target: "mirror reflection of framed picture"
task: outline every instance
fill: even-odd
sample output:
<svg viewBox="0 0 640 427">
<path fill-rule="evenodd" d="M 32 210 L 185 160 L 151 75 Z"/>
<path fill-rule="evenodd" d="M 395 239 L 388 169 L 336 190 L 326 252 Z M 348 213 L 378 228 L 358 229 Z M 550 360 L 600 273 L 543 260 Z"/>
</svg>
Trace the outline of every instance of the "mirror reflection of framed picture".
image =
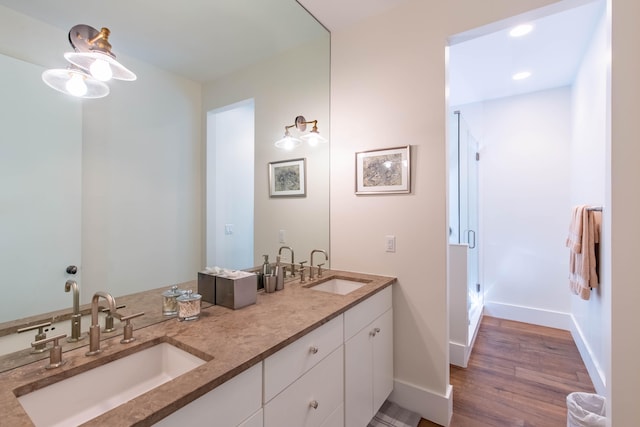
<svg viewBox="0 0 640 427">
<path fill-rule="evenodd" d="M 359 195 L 366 194 L 380 194 L 411 193 L 410 176 L 410 146 L 406 146 L 360 152 L 356 153 L 356 186 L 355 193 Z"/>
<path fill-rule="evenodd" d="M 306 159 L 303 158 L 289 160 L 272 162 L 269 163 L 269 193 L 270 197 L 306 197 Z"/>
</svg>

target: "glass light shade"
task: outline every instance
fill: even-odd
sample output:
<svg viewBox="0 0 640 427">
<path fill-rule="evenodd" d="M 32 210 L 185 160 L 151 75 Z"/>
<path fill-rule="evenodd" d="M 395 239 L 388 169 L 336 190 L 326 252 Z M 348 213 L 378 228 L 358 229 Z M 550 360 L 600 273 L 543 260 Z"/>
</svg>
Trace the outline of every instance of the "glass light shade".
<svg viewBox="0 0 640 427">
<path fill-rule="evenodd" d="M 90 66 L 89 70 L 92 76 L 101 81 L 107 81 L 111 79 L 113 75 L 113 72 L 109 63 L 101 59 L 96 59 Z"/>
<path fill-rule="evenodd" d="M 136 80 L 137 76 L 132 72 L 122 65 L 112 57 L 101 52 L 92 51 L 94 52 L 68 52 L 64 54 L 66 60 L 75 65 L 91 72 L 94 77 L 100 79 L 100 77 L 93 74 L 94 63 L 97 61 L 102 61 L 107 64 L 101 64 L 96 67 L 103 70 L 108 66 L 112 74 L 112 78 L 120 80 L 131 81 Z"/>
<path fill-rule="evenodd" d="M 276 148 L 287 150 L 291 150 L 296 147 L 302 142 L 301 140 L 285 134 L 285 136 L 281 139 L 276 142 L 275 143 Z"/>
<path fill-rule="evenodd" d="M 42 72 L 42 78 L 45 83 L 52 88 L 63 93 L 74 96 L 84 98 L 100 98 L 109 95 L 109 87 L 104 83 L 93 78 L 80 70 L 68 69 L 52 69 Z"/>
<path fill-rule="evenodd" d="M 318 144 L 327 142 L 328 141 L 317 132 L 312 131 L 307 134 L 303 135 L 302 138 L 303 139 L 311 146 L 317 146 Z"/>
</svg>

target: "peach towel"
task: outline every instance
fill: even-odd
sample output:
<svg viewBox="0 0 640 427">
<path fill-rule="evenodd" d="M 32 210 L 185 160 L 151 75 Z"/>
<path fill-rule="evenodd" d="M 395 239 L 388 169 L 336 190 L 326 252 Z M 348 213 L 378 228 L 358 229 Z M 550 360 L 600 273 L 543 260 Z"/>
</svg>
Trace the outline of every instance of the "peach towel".
<svg viewBox="0 0 640 427">
<path fill-rule="evenodd" d="M 571 221 L 569 229 L 569 234 L 566 241 L 566 246 L 570 248 L 570 272 L 569 279 L 571 291 L 586 301 L 590 298 L 591 289 L 597 287 L 598 283 L 596 251 L 596 244 L 600 242 L 601 212 L 588 210 L 587 206 L 581 205 L 573 208 Z"/>
</svg>

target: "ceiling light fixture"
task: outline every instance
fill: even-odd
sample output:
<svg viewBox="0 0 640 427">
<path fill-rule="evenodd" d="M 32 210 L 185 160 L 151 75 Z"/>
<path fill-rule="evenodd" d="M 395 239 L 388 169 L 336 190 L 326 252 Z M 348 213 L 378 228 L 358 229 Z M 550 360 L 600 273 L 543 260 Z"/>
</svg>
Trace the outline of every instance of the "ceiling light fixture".
<svg viewBox="0 0 640 427">
<path fill-rule="evenodd" d="M 531 76 L 531 72 L 527 71 L 522 71 L 524 72 L 519 72 L 514 74 L 512 77 L 513 80 L 522 80 L 530 77 Z"/>
<path fill-rule="evenodd" d="M 308 142 L 309 146 L 316 146 L 321 143 L 327 142 L 326 138 L 322 137 L 318 131 L 317 120 L 308 121 L 302 116 L 297 116 L 294 121 L 294 124 L 285 126 L 285 133 L 282 139 L 278 140 L 275 144 L 276 147 L 281 149 L 290 150 L 298 146 L 302 141 L 298 138 L 292 136 L 289 130 L 294 127 L 300 132 L 305 132 L 308 124 L 313 124 L 312 130 L 308 133 L 301 136 L 301 138 Z"/>
<path fill-rule="evenodd" d="M 68 69 L 56 69 L 46 70 L 42 75 L 43 81 L 51 87 L 61 92 L 81 98 L 100 98 L 109 94 L 109 88 L 104 82 L 113 79 L 132 81 L 137 79 L 136 75 L 117 61 L 111 50 L 111 45 L 108 40 L 111 31 L 104 27 L 99 31 L 87 25 L 76 25 L 69 30 L 68 39 L 75 52 L 68 52 L 64 54 L 65 59 L 72 64 Z"/>
<path fill-rule="evenodd" d="M 522 24 L 515 27 L 510 30 L 509 35 L 512 37 L 520 37 L 525 35 L 532 31 L 534 25 L 530 24 Z"/>
</svg>

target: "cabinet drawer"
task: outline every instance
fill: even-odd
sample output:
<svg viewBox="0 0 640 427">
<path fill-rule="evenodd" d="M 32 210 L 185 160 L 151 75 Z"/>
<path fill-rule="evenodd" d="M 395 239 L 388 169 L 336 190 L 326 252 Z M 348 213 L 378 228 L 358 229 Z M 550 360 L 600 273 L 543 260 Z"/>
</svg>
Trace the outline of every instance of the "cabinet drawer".
<svg viewBox="0 0 640 427">
<path fill-rule="evenodd" d="M 267 358 L 264 362 L 264 403 L 268 402 L 297 379 L 331 353 L 343 343 L 343 317 L 340 315 Z"/>
<path fill-rule="evenodd" d="M 392 287 L 390 286 L 381 291 L 344 313 L 344 337 L 345 341 L 349 339 L 390 308 L 392 307 Z"/>
<path fill-rule="evenodd" d="M 321 427 L 327 419 L 339 415 L 335 411 L 343 405 L 344 396 L 343 377 L 343 345 L 342 345 L 268 403 L 264 406 L 264 427 Z M 313 402 L 318 403 L 314 409 Z"/>
</svg>

